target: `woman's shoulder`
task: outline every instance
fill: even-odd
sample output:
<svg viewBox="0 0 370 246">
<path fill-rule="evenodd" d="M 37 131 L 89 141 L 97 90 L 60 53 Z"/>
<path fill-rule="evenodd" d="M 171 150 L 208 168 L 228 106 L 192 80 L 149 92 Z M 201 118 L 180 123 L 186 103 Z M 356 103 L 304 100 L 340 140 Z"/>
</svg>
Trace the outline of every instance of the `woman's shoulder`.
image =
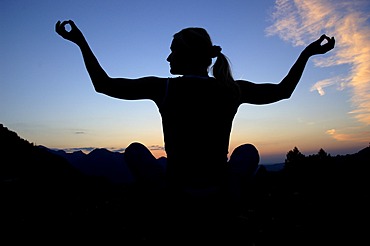
<svg viewBox="0 0 370 246">
<path fill-rule="evenodd" d="M 145 76 L 147 77 L 141 77 L 133 80 L 135 80 L 140 81 L 145 83 L 147 82 L 158 83 L 162 83 L 167 81 L 169 79 L 165 77 L 149 76 Z"/>
<path fill-rule="evenodd" d="M 182 75 L 174 77 L 169 77 L 169 79 L 174 80 L 207 80 L 214 79 L 214 77 L 207 76 L 191 75 Z"/>
</svg>

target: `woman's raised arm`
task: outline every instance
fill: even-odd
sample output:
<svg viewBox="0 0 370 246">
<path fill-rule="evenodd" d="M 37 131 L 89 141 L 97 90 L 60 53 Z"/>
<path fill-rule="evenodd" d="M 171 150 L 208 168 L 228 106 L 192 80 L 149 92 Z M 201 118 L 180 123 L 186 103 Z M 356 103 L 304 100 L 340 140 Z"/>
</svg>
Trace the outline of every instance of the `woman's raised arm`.
<svg viewBox="0 0 370 246">
<path fill-rule="evenodd" d="M 78 45 L 81 51 L 86 68 L 94 86 L 96 91 L 99 93 L 104 84 L 107 84 L 110 78 L 101 66 L 98 61 L 88 44 L 85 38 L 82 33 L 75 24 L 72 20 L 62 22 L 58 21 L 55 27 L 56 32 L 65 39 L 70 41 Z M 71 29 L 69 32 L 65 28 L 66 25 L 70 25 Z"/>
<path fill-rule="evenodd" d="M 100 65 L 82 33 L 72 20 L 62 22 L 58 21 L 55 26 L 55 30 L 61 37 L 74 43 L 80 48 L 86 68 L 96 91 L 115 98 L 132 100 L 139 99 L 151 99 L 157 102 L 161 100 L 165 91 L 166 79 L 154 77 L 152 76 L 135 79 L 117 78 L 111 78 Z M 70 24 L 71 30 L 67 32 L 65 26 Z"/>
<path fill-rule="evenodd" d="M 302 51 L 300 55 L 287 74 L 280 83 L 276 84 L 269 83 L 257 84 L 250 82 L 240 80 L 236 82 L 239 83 L 242 93 L 242 103 L 261 104 L 267 104 L 279 101 L 280 100 L 290 98 L 297 85 L 300 80 L 306 65 L 308 61 L 311 56 L 319 54 L 323 54 L 329 51 L 334 48 L 335 42 L 334 37 L 330 38 L 324 34 L 320 38 L 310 44 Z M 321 44 L 324 40 L 328 40 L 325 44 Z"/>
</svg>

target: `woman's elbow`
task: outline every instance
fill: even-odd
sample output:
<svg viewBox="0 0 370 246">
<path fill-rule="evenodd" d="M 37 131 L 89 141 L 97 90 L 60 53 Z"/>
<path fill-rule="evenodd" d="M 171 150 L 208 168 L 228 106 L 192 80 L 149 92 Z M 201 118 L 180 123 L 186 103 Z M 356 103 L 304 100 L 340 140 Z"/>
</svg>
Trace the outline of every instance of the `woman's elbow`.
<svg viewBox="0 0 370 246">
<path fill-rule="evenodd" d="M 284 92 L 283 94 L 282 92 L 281 99 L 283 100 L 284 99 L 288 99 L 292 96 L 293 92 Z"/>
<path fill-rule="evenodd" d="M 277 91 L 278 96 L 281 100 L 285 99 L 289 99 L 292 95 L 294 91 L 294 88 L 280 87 L 279 88 Z"/>
<path fill-rule="evenodd" d="M 102 78 L 92 79 L 92 83 L 96 92 L 105 94 L 108 88 L 107 85 L 109 85 L 110 79 L 109 77 L 105 78 Z"/>
<path fill-rule="evenodd" d="M 97 83 L 93 83 L 93 85 L 95 92 L 100 93 L 104 93 L 104 89 L 102 85 L 101 87 L 101 85 Z"/>
</svg>

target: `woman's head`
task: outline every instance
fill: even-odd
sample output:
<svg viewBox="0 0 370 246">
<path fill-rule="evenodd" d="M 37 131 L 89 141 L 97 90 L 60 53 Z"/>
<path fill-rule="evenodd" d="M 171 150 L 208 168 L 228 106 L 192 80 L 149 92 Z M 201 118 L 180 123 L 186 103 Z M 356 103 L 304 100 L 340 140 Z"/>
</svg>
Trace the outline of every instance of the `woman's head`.
<svg viewBox="0 0 370 246">
<path fill-rule="evenodd" d="M 171 53 L 168 57 L 167 60 L 170 64 L 172 74 L 189 75 L 208 76 L 208 70 L 212 63 L 212 58 L 217 58 L 212 68 L 212 73 L 214 77 L 232 90 L 238 98 L 240 94 L 239 88 L 234 81 L 228 59 L 221 51 L 222 51 L 221 47 L 213 44 L 209 35 L 205 29 L 197 27 L 183 28 L 180 32 L 174 34 L 172 43 L 171 44 Z"/>
<path fill-rule="evenodd" d="M 212 43 L 210 37 L 205 29 L 201 28 L 193 27 L 189 27 L 191 28 L 186 28 L 177 33 L 173 36 L 173 40 L 171 44 L 171 53 L 167 59 L 170 63 L 171 69 L 171 73 L 176 74 L 183 74 L 204 75 L 208 73 L 208 68 L 212 62 L 212 58 L 210 54 L 212 47 Z"/>
<path fill-rule="evenodd" d="M 205 29 L 197 27 L 189 27 L 191 28 L 186 28 L 182 30 L 174 35 L 174 40 L 178 41 L 179 45 L 181 45 L 183 49 L 192 54 L 205 59 L 214 58 L 220 53 L 221 49 L 219 46 L 214 46 L 208 33 Z"/>
<path fill-rule="evenodd" d="M 194 27 L 190 27 L 181 30 L 173 36 L 173 40 L 171 46 L 171 54 L 168 56 L 167 61 L 170 62 L 172 74 L 185 74 L 198 73 L 195 75 L 203 75 L 208 74 L 208 69 L 212 62 L 212 58 L 220 57 L 222 55 L 220 46 L 213 45 L 210 37 L 208 33 L 204 28 Z"/>
</svg>

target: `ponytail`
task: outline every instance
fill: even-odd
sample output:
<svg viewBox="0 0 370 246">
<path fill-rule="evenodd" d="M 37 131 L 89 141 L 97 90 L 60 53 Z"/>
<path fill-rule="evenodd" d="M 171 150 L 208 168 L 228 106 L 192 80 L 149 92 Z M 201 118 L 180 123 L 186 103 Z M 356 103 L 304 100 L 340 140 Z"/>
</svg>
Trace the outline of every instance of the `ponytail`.
<svg viewBox="0 0 370 246">
<path fill-rule="evenodd" d="M 223 82 L 224 83 L 226 87 L 231 88 L 237 98 L 239 98 L 240 94 L 240 90 L 239 86 L 235 83 L 232 73 L 229 60 L 224 54 L 220 52 L 217 56 L 217 58 L 213 66 L 212 67 L 212 73 L 215 78 L 219 81 Z"/>
<path fill-rule="evenodd" d="M 215 78 L 220 80 L 223 81 L 227 81 L 229 82 L 234 81 L 232 74 L 231 69 L 229 62 L 229 60 L 224 54 L 220 53 L 217 56 L 217 58 L 213 66 L 212 67 L 212 73 Z"/>
</svg>

